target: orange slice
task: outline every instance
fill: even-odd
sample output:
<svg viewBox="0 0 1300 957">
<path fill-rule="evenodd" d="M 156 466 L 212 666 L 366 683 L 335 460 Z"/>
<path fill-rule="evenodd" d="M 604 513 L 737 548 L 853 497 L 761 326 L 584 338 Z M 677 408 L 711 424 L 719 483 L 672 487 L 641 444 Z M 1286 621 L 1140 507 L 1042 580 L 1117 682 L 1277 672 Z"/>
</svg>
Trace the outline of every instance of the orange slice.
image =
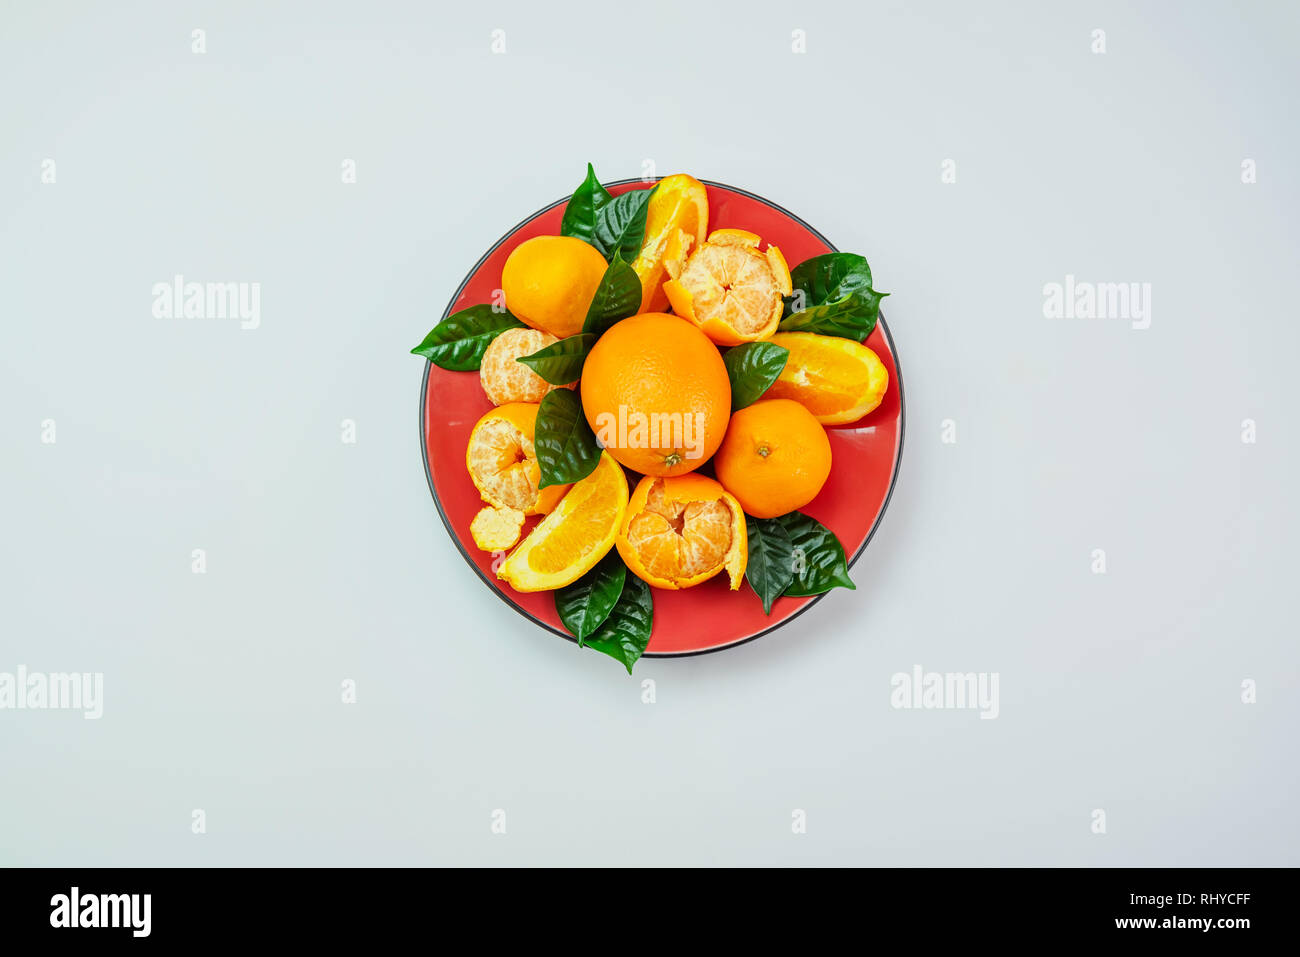
<svg viewBox="0 0 1300 957">
<path fill-rule="evenodd" d="M 556 337 L 544 331 L 526 328 L 507 330 L 499 334 L 486 348 L 480 364 L 480 379 L 485 392 L 495 406 L 513 402 L 539 402 L 547 393 L 557 387 L 548 383 L 525 364 L 517 361 L 519 357 L 529 355 L 558 341 Z"/>
<path fill-rule="evenodd" d="M 789 355 L 785 368 L 763 397 L 792 399 L 806 407 L 822 425 L 855 422 L 880 405 L 889 384 L 889 373 L 873 349 L 849 339 L 809 333 L 776 333 L 770 341 L 789 349 Z"/>
<path fill-rule="evenodd" d="M 466 462 L 470 476 L 484 501 L 499 508 L 511 508 L 526 514 L 546 514 L 562 497 L 569 486 L 552 486 L 539 491 L 540 472 L 533 443 L 535 424 L 539 403 L 508 403 L 486 413 L 473 428 L 467 445 Z"/>
<path fill-rule="evenodd" d="M 639 312 L 666 312 L 669 300 L 661 288 L 666 276 L 665 263 L 667 259 L 683 260 L 692 246 L 701 245 L 707 233 L 709 213 L 706 190 L 703 184 L 689 175 L 675 174 L 661 179 L 648 205 L 645 237 L 641 251 L 631 265 L 642 283 L 643 297 Z"/>
<path fill-rule="evenodd" d="M 747 560 L 747 538 L 745 518 L 739 502 L 715 480 L 694 473 L 668 478 L 645 477 L 635 488 L 615 546 L 631 571 L 652 586 L 675 590 L 701 584 L 726 568 L 732 591 L 741 587 Z"/>
<path fill-rule="evenodd" d="M 628 485 L 622 468 L 606 451 L 602 453 L 596 468 L 590 475 L 574 484 L 555 509 L 548 514 L 500 565 L 496 574 L 522 593 L 556 589 L 572 583 L 596 565 L 613 546 L 628 505 Z"/>
<path fill-rule="evenodd" d="M 716 344 L 727 346 L 768 338 L 776 331 L 783 311 L 782 298 L 792 292 L 790 272 L 780 249 L 770 244 L 764 253 L 759 251 L 760 238 L 755 234 L 736 229 L 718 229 L 683 261 L 668 259 L 664 266 L 672 277 L 662 287 L 675 312 L 693 322 Z"/>
<path fill-rule="evenodd" d="M 507 507 L 498 507 L 489 505 L 479 511 L 471 522 L 470 529 L 471 535 L 477 547 L 482 550 L 492 552 L 504 551 L 510 549 L 519 541 L 525 517 L 523 512 Z"/>
</svg>

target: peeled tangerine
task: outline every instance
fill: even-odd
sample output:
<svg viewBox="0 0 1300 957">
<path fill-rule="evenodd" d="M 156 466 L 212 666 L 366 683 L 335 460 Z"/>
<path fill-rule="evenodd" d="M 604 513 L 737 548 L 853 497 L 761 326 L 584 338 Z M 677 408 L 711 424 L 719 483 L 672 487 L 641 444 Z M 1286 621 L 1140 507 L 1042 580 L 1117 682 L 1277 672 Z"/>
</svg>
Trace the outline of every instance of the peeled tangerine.
<svg viewBox="0 0 1300 957">
<path fill-rule="evenodd" d="M 515 328 L 502 332 L 489 344 L 483 355 L 480 365 L 480 379 L 485 392 L 495 406 L 515 402 L 539 403 L 546 394 L 556 387 L 546 382 L 527 365 L 518 361 L 518 357 L 530 355 L 558 341 L 556 337 L 540 330 Z"/>
<path fill-rule="evenodd" d="M 535 424 L 539 403 L 508 403 L 489 411 L 474 426 L 467 445 L 466 462 L 471 479 L 489 508 L 478 514 L 471 526 L 471 533 L 481 549 L 495 551 L 511 547 L 518 538 L 524 515 L 546 514 L 552 510 L 567 490 L 569 486 L 552 486 L 539 491 L 540 471 L 533 442 Z M 516 524 L 512 512 L 520 514 L 513 538 L 504 543 L 510 527 Z"/>
<path fill-rule="evenodd" d="M 736 229 L 719 229 L 710 234 L 707 241 L 682 261 L 669 259 L 664 265 L 673 278 L 664 283 L 663 289 L 675 313 L 694 323 L 717 345 L 729 346 L 767 338 L 776 332 L 784 307 L 783 298 L 792 292 L 791 276 L 786 261 L 778 248 L 770 244 L 764 252 L 759 251 L 760 238 L 755 234 Z"/>
<path fill-rule="evenodd" d="M 726 569 L 732 591 L 740 587 L 747 563 L 747 534 L 744 514 L 738 501 L 715 480 L 695 473 L 665 478 L 647 476 L 635 487 L 615 546 L 631 571 L 652 586 L 674 590 L 698 585 Z"/>
<path fill-rule="evenodd" d="M 519 592 L 528 592 L 557 589 L 574 582 L 598 563 L 613 546 L 628 506 L 628 486 L 622 467 L 606 452 L 602 452 L 597 465 L 591 474 L 575 483 L 555 508 L 542 520 L 501 564 L 496 574 Z"/>
</svg>

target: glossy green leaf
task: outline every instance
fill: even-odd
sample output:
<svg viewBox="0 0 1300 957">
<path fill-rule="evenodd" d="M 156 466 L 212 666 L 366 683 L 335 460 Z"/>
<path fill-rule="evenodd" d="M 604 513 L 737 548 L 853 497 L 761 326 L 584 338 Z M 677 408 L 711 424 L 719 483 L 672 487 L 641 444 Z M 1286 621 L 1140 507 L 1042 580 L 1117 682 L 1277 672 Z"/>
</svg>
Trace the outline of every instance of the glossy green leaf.
<svg viewBox="0 0 1300 957">
<path fill-rule="evenodd" d="M 851 294 L 842 300 L 808 307 L 782 320 L 778 327 L 781 332 L 809 332 L 846 338 L 861 342 L 869 336 L 878 322 L 881 301 L 887 294 L 867 291 Z"/>
<path fill-rule="evenodd" d="M 542 399 L 535 423 L 534 444 L 540 471 L 539 488 L 576 482 L 592 473 L 599 461 L 601 450 L 586 420 L 579 397 L 572 390 L 558 389 L 550 392 Z"/>
<path fill-rule="evenodd" d="M 636 313 L 640 306 L 642 297 L 642 289 L 639 278 L 631 266 L 623 260 L 619 252 L 615 252 L 614 256 L 606 270 L 596 290 L 584 321 L 583 332 L 599 336 L 615 323 Z"/>
<path fill-rule="evenodd" d="M 634 665 L 644 652 L 650 638 L 653 625 L 653 597 L 649 585 L 635 575 L 626 575 L 622 592 L 616 604 L 603 623 L 585 642 L 585 646 L 607 655 L 624 664 L 630 675 Z"/>
<path fill-rule="evenodd" d="M 619 553 L 612 549 L 594 568 L 572 584 L 555 591 L 555 603 L 558 615 L 565 626 L 577 639 L 580 647 L 608 617 L 621 596 L 627 574 L 627 569 Z"/>
<path fill-rule="evenodd" d="M 876 292 L 872 287 L 872 277 L 869 265 L 864 257 L 850 253 L 832 253 L 814 257 L 796 266 L 791 272 L 793 294 L 785 299 L 785 315 L 779 327 L 782 332 L 809 332 L 843 337 L 862 341 L 873 331 L 878 320 L 881 300 L 888 294 Z"/>
<path fill-rule="evenodd" d="M 757 519 L 747 515 L 748 557 L 745 574 L 747 580 L 762 602 L 765 614 L 770 614 L 773 603 L 793 583 L 793 545 L 781 519 Z"/>
<path fill-rule="evenodd" d="M 862 290 L 870 290 L 872 286 L 872 274 L 868 263 L 864 256 L 852 253 L 836 252 L 816 256 L 804 261 L 791 270 L 792 289 L 803 290 L 808 305 L 835 301 Z"/>
<path fill-rule="evenodd" d="M 782 523 L 792 543 L 792 564 L 793 580 L 783 593 L 790 596 L 808 596 L 821 594 L 836 587 L 856 588 L 849 576 L 845 552 L 837 537 L 825 526 L 810 517 L 799 512 L 792 512 L 775 520 Z"/>
<path fill-rule="evenodd" d="M 589 333 L 579 333 L 556 342 L 527 356 L 519 357 L 517 361 L 526 364 L 544 380 L 552 385 L 565 385 L 578 381 L 588 352 L 596 340 L 596 336 Z"/>
<path fill-rule="evenodd" d="M 610 261 L 618 254 L 626 261 L 631 261 L 639 254 L 644 240 L 648 205 L 653 189 L 632 189 L 617 196 L 598 206 L 596 212 L 595 244 Z"/>
<path fill-rule="evenodd" d="M 775 343 L 759 341 L 744 344 L 728 349 L 723 356 L 731 384 L 732 412 L 737 411 L 757 401 L 777 379 L 784 368 L 789 356 L 789 350 Z"/>
<path fill-rule="evenodd" d="M 475 371 L 479 369 L 482 357 L 488 346 L 501 332 L 514 328 L 522 328 L 523 324 L 507 311 L 496 311 L 493 306 L 484 304 L 473 306 L 449 316 L 440 321 L 417 347 L 411 350 L 412 354 L 423 356 L 442 368 L 454 371 Z"/>
<path fill-rule="evenodd" d="M 589 163 L 586 177 L 573 193 L 565 209 L 562 219 L 560 231 L 561 235 L 574 237 L 589 243 L 604 252 L 596 240 L 598 210 L 612 199 L 596 177 L 593 166 Z"/>
</svg>

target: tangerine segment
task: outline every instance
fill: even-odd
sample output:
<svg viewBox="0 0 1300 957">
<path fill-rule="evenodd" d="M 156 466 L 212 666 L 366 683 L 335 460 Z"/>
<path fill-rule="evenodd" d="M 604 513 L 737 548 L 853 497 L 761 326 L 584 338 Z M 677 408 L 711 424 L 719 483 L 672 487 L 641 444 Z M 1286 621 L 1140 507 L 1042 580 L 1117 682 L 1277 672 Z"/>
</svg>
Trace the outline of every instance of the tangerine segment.
<svg viewBox="0 0 1300 957">
<path fill-rule="evenodd" d="M 740 503 L 746 513 L 757 518 L 774 518 L 801 508 L 818 495 L 830 474 L 832 459 L 830 444 L 824 428 L 805 407 L 791 399 L 764 399 L 736 412 L 732 417 L 725 438 L 714 459 L 715 471 L 721 483 Z"/>
<path fill-rule="evenodd" d="M 736 229 L 719 229 L 683 261 L 667 259 L 665 267 L 673 278 L 663 284 L 664 291 L 675 312 L 696 324 L 716 344 L 730 346 L 770 337 L 776 330 L 782 316 L 783 300 L 792 290 L 789 269 L 779 249 L 771 244 L 764 253 L 759 251 L 760 238 L 755 234 Z"/>
<path fill-rule="evenodd" d="M 524 512 L 508 507 L 502 508 L 489 505 L 480 510 L 471 522 L 470 529 L 473 540 L 479 549 L 491 552 L 510 550 L 519 540 L 525 518 Z"/>
<path fill-rule="evenodd" d="M 558 341 L 556 337 L 540 330 L 514 328 L 501 333 L 487 346 L 480 364 L 480 379 L 485 392 L 495 406 L 513 402 L 539 402 L 547 393 L 556 387 L 545 381 L 528 366 L 518 361 L 519 357 L 530 355 Z"/>
<path fill-rule="evenodd" d="M 521 592 L 552 590 L 572 583 L 588 571 L 610 551 L 625 516 L 629 496 L 626 477 L 622 468 L 607 452 L 603 452 L 595 470 L 588 476 L 574 484 L 556 508 L 541 521 L 499 567 L 497 575 Z"/>
<path fill-rule="evenodd" d="M 533 442 L 538 403 L 508 403 L 491 410 L 480 419 L 471 432 L 466 451 L 466 464 L 471 478 L 484 501 L 499 508 L 511 508 L 526 514 L 545 514 L 551 511 L 569 486 L 551 486 L 539 491 L 540 471 Z"/>
<path fill-rule="evenodd" d="M 603 255 L 588 243 L 573 237 L 555 236 L 537 236 L 522 243 L 511 252 L 502 269 L 502 287 L 506 308 L 527 325 L 562 338 L 580 333 L 587 312 L 607 265 Z"/>
<path fill-rule="evenodd" d="M 770 341 L 790 350 L 786 366 L 764 397 L 791 399 L 800 403 L 822 424 L 843 424 L 857 421 L 880 405 L 889 384 L 888 371 L 875 352 L 865 345 L 846 338 L 808 333 L 776 333 Z"/>
<path fill-rule="evenodd" d="M 670 478 L 644 477 L 633 493 L 615 546 L 632 572 L 653 586 L 673 590 L 695 586 L 726 569 L 732 591 L 741 587 L 747 560 L 747 535 L 744 514 L 738 501 L 713 479 L 693 473 Z"/>
<path fill-rule="evenodd" d="M 687 174 L 675 174 L 660 180 L 648 204 L 645 237 L 640 253 L 631 265 L 642 283 L 643 294 L 640 312 L 664 312 L 668 307 L 668 299 L 662 288 L 666 276 L 665 259 L 684 260 L 690 249 L 702 243 L 707 235 L 709 213 L 706 190 L 702 183 Z"/>
</svg>

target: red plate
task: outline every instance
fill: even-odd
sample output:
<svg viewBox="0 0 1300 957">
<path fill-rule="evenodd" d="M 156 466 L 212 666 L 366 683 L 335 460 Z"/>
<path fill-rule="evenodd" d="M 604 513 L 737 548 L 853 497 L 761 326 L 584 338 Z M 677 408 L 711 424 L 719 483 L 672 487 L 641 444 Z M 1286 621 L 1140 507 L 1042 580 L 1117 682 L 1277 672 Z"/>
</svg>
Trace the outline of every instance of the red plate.
<svg viewBox="0 0 1300 957">
<path fill-rule="evenodd" d="M 552 592 L 520 594 L 494 576 L 494 555 L 477 549 L 469 532 L 471 520 L 483 504 L 465 468 L 465 451 L 472 426 L 492 407 L 475 373 L 446 371 L 428 362 L 421 390 L 420 419 L 422 452 L 433 498 L 457 548 L 489 588 L 527 618 L 555 634 L 572 639 L 556 614 Z M 883 317 L 867 342 L 890 372 L 890 385 L 881 406 L 851 426 L 828 428 L 834 462 L 828 483 L 804 511 L 830 528 L 841 540 L 852 564 L 861 555 L 880 521 L 897 477 L 904 430 L 903 388 L 892 340 Z M 720 650 L 763 635 L 786 623 L 822 598 L 778 598 L 769 617 L 747 583 L 734 593 L 727 588 L 725 574 L 694 588 L 678 591 L 654 589 L 654 628 L 646 654 L 650 656 L 681 656 Z M 836 250 L 820 233 L 786 210 L 744 190 L 706 181 L 711 229 L 739 226 L 780 247 L 791 267 L 815 255 Z M 443 315 L 492 301 L 507 256 L 521 242 L 539 235 L 558 235 L 565 201 L 560 199 L 526 219 L 493 246 L 464 279 Z M 651 186 L 636 179 L 607 185 L 612 194 Z"/>
</svg>

